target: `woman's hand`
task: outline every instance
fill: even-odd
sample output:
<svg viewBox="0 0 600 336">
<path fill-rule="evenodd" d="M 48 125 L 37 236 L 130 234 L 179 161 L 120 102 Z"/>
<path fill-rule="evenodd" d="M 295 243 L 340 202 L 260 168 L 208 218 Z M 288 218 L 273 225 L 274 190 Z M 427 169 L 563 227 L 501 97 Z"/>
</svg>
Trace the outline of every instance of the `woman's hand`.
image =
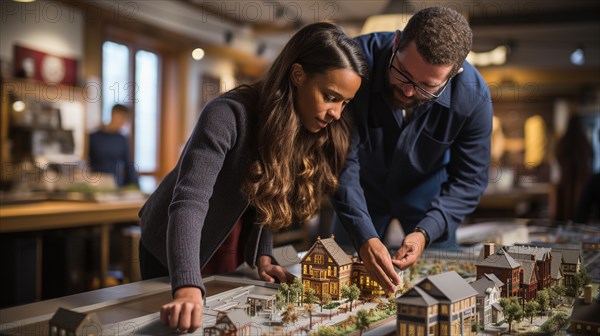
<svg viewBox="0 0 600 336">
<path fill-rule="evenodd" d="M 169 303 L 162 306 L 160 310 L 160 319 L 162 323 L 172 328 L 176 328 L 178 331 L 192 333 L 201 326 L 203 309 L 202 293 L 200 289 L 196 287 L 183 287 L 176 290 L 174 294 L 174 299 Z"/>
<path fill-rule="evenodd" d="M 276 277 L 280 283 L 290 282 L 293 281 L 294 276 L 288 272 L 282 267 L 278 265 L 273 265 L 272 261 L 270 256 L 260 256 L 258 264 L 258 273 L 261 279 L 267 282 L 274 283 Z"/>
</svg>

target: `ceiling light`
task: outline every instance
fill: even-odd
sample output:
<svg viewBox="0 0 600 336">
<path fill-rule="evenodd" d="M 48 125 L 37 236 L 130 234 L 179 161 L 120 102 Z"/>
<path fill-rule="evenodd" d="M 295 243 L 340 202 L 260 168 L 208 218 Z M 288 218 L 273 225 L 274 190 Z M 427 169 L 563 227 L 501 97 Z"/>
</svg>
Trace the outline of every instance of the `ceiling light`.
<svg viewBox="0 0 600 336">
<path fill-rule="evenodd" d="M 195 60 L 199 60 L 203 59 L 205 55 L 205 51 L 201 48 L 197 48 L 193 50 L 192 54 L 192 58 Z"/>
<path fill-rule="evenodd" d="M 23 101 L 17 100 L 19 101 L 15 101 L 12 106 L 14 111 L 17 112 L 23 112 L 25 109 L 26 105 Z"/>
<path fill-rule="evenodd" d="M 383 15 L 375 15 L 368 17 L 362 27 L 360 34 L 366 34 L 374 32 L 390 31 L 393 32 L 397 30 L 403 30 L 409 20 L 412 16 L 412 14 L 387 14 Z"/>
<path fill-rule="evenodd" d="M 573 51 L 570 56 L 570 61 L 575 65 L 580 66 L 584 64 L 585 62 L 585 57 L 583 47 L 579 47 Z"/>
<path fill-rule="evenodd" d="M 485 52 L 474 52 L 472 51 L 468 54 L 467 59 L 468 62 L 475 66 L 480 66 L 501 65 L 506 63 L 507 57 L 510 50 L 507 46 L 501 45 L 492 50 Z"/>
</svg>

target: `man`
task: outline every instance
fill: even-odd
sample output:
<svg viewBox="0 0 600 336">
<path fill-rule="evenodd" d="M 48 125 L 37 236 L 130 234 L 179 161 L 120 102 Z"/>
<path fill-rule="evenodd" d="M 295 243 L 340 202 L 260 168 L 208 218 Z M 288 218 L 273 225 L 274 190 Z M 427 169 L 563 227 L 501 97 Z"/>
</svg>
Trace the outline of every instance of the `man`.
<svg viewBox="0 0 600 336">
<path fill-rule="evenodd" d="M 119 104 L 115 104 L 111 111 L 111 120 L 109 124 L 105 125 L 99 130 L 91 134 L 89 138 L 89 163 L 93 172 L 105 173 L 114 175 L 116 185 L 120 187 L 127 185 L 138 185 L 138 177 L 133 163 L 130 158 L 129 143 L 127 138 L 121 134 L 121 130 L 129 121 L 129 111 L 126 106 Z"/>
<path fill-rule="evenodd" d="M 393 292 L 400 279 L 392 265 L 404 269 L 413 264 L 428 244 L 448 240 L 466 215 L 475 209 L 487 184 L 487 173 L 490 157 L 490 138 L 492 126 L 492 105 L 487 85 L 476 70 L 465 60 L 472 43 L 472 33 L 464 17 L 450 8 L 431 7 L 421 10 L 411 18 L 403 32 L 389 33 L 376 33 L 357 37 L 367 59 L 371 72 L 369 84 L 363 85 L 355 97 L 352 108 L 355 126 L 351 151 L 345 168 L 340 177 L 340 187 L 332 199 L 337 216 L 334 216 L 334 232 L 338 241 L 344 243 L 345 228 L 371 276 L 388 292 Z M 407 233 L 401 246 L 392 258 L 380 239 L 393 218 L 398 219 Z"/>
</svg>

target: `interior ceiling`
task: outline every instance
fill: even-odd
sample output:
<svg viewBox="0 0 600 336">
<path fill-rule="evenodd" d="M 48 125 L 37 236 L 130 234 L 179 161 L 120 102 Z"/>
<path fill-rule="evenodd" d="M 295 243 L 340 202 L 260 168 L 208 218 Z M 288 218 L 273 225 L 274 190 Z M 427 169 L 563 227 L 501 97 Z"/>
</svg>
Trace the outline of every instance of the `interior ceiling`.
<svg viewBox="0 0 600 336">
<path fill-rule="evenodd" d="M 311 22 L 327 20 L 336 22 L 345 27 L 350 34 L 358 34 L 362 25 L 368 16 L 380 14 L 413 13 L 423 8 L 435 5 L 447 6 L 459 11 L 468 18 L 474 33 L 474 51 L 486 51 L 502 44 L 511 46 L 511 52 L 507 64 L 515 67 L 560 68 L 576 67 L 569 62 L 570 53 L 577 47 L 584 47 L 586 58 L 585 68 L 600 69 L 600 0 L 557 0 L 507 1 L 487 0 L 459 1 L 441 0 L 429 1 L 357 0 L 334 1 L 312 0 L 291 1 L 285 0 L 274 1 L 200 0 L 180 0 L 207 16 L 218 17 L 221 21 L 250 30 L 256 39 L 266 41 L 271 45 L 283 46 L 295 29 Z"/>
</svg>

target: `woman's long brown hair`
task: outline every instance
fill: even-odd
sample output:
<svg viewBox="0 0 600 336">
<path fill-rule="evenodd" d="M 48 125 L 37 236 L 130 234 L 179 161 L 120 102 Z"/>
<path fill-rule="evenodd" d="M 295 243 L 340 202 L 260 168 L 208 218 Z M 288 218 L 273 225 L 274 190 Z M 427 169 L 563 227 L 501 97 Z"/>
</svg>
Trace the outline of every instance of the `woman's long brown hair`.
<svg viewBox="0 0 600 336">
<path fill-rule="evenodd" d="M 340 119 L 317 133 L 311 133 L 304 128 L 294 105 L 296 93 L 290 78 L 291 68 L 294 63 L 300 64 L 308 75 L 325 72 L 334 69 L 346 68 L 352 70 L 364 79 L 367 75 L 367 67 L 358 44 L 343 32 L 340 27 L 327 23 L 316 23 L 307 26 L 298 31 L 285 46 L 267 73 L 264 79 L 250 86 L 237 88 L 246 98 L 255 115 L 256 155 L 250 164 L 246 179 L 242 189 L 257 213 L 256 222 L 265 225 L 273 231 L 287 226 L 294 222 L 303 223 L 309 220 L 319 209 L 323 196 L 333 193 L 337 187 L 339 174 L 344 166 L 350 143 L 350 125 L 348 113 L 343 113 Z"/>
</svg>

